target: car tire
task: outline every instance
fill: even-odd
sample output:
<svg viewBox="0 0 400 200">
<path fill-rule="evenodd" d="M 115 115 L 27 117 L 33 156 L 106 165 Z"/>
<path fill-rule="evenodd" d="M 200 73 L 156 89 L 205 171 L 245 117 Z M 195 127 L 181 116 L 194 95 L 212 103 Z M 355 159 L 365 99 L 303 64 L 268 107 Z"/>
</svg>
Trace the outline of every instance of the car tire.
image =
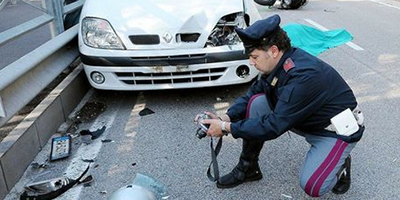
<svg viewBox="0 0 400 200">
<path fill-rule="evenodd" d="M 309 2 L 306 0 L 282 0 L 281 3 L 281 7 L 284 9 L 297 9 L 307 4 Z"/>
<path fill-rule="evenodd" d="M 265 6 L 271 6 L 275 4 L 276 0 L 254 0 L 257 4 Z"/>
</svg>

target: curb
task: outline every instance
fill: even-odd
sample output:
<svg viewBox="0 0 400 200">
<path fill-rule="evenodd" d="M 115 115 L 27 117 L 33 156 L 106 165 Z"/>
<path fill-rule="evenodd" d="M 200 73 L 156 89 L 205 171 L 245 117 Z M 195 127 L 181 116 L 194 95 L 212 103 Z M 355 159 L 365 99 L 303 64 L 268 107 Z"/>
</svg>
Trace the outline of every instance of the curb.
<svg viewBox="0 0 400 200">
<path fill-rule="evenodd" d="M 29 165 L 50 138 L 58 129 L 60 125 L 68 119 L 68 116 L 79 103 L 90 88 L 89 84 L 83 70 L 83 66 L 80 65 L 72 71 L 44 100 L 7 136 L 3 140 L 0 144 L 0 199 L 3 199 L 19 180 Z"/>
</svg>

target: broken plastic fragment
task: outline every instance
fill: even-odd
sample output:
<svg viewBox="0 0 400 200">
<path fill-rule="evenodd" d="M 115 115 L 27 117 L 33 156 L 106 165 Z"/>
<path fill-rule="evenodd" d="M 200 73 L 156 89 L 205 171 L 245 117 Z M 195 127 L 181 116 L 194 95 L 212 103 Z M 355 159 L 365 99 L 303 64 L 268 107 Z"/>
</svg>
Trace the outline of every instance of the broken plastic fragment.
<svg viewBox="0 0 400 200">
<path fill-rule="evenodd" d="M 80 180 L 79 184 L 83 184 L 84 187 L 88 187 L 91 186 L 94 180 L 92 175 L 90 175 L 86 177 L 81 181 Z"/>
<path fill-rule="evenodd" d="M 36 182 L 26 185 L 25 188 L 28 194 L 44 194 L 46 193 L 55 191 L 67 185 L 71 182 L 71 179 L 70 179 L 66 177 L 58 177 L 60 178 L 55 178 L 53 179 Z"/>
<path fill-rule="evenodd" d="M 83 162 L 86 162 L 91 163 L 95 161 L 92 159 L 82 159 Z"/>
<path fill-rule="evenodd" d="M 143 116 L 155 113 L 155 112 L 148 108 L 145 108 L 138 113 L 140 114 L 138 115 Z"/>
<path fill-rule="evenodd" d="M 45 169 L 49 166 L 46 164 L 40 164 L 36 162 L 32 162 L 34 163 L 31 163 L 32 168 L 35 169 Z"/>
<path fill-rule="evenodd" d="M 104 132 L 106 128 L 106 126 L 104 126 L 100 129 L 95 130 L 97 131 L 91 131 L 86 129 L 81 131 L 80 130 L 80 134 L 81 136 L 90 135 L 92 140 L 96 139 L 101 136 Z"/>
<path fill-rule="evenodd" d="M 21 194 L 20 199 L 20 200 L 49 199 L 53 199 L 59 196 L 79 182 L 89 169 L 89 164 L 88 166 L 84 172 L 76 179 L 71 179 L 67 177 L 60 177 L 52 179 L 36 182 L 28 184 L 25 187 L 25 191 Z"/>
</svg>

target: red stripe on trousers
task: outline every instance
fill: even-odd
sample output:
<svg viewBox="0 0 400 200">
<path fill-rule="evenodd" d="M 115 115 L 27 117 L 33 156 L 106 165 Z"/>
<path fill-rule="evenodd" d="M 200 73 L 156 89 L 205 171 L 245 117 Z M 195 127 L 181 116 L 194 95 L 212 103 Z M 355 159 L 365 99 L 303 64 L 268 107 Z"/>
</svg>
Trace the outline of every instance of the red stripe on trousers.
<svg viewBox="0 0 400 200">
<path fill-rule="evenodd" d="M 254 95 L 250 98 L 250 99 L 247 105 L 246 116 L 247 119 L 249 117 L 250 107 L 254 99 L 262 95 L 264 95 L 264 93 L 259 93 Z"/>
<path fill-rule="evenodd" d="M 342 140 L 337 140 L 336 144 L 334 146 L 326 158 L 321 164 L 318 168 L 313 174 L 308 181 L 305 187 L 305 192 L 310 195 L 312 195 L 313 186 L 320 176 L 328 166 L 334 158 L 337 152 L 340 148 Z"/>
<path fill-rule="evenodd" d="M 326 170 L 319 179 L 315 185 L 313 191 L 314 194 L 312 195 L 319 196 L 319 191 L 323 184 L 326 179 L 332 171 L 336 166 L 340 159 L 344 151 L 348 144 L 342 141 L 342 143 L 338 153 L 336 154 L 334 159 L 332 163 L 330 164 Z"/>
</svg>

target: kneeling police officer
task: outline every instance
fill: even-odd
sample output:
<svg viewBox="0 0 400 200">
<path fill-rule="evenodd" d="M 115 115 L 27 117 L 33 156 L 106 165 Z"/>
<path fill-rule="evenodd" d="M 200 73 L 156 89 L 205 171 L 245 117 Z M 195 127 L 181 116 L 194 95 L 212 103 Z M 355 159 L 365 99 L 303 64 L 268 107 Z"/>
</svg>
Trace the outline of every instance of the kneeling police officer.
<svg viewBox="0 0 400 200">
<path fill-rule="evenodd" d="M 268 18 L 258 21 L 245 29 L 235 29 L 238 35 L 244 43 L 245 51 L 249 56 L 250 64 L 257 68 L 262 75 L 260 79 L 254 82 L 245 95 L 238 98 L 225 115 L 219 117 L 212 113 L 205 112 L 212 119 L 204 119 L 203 124 L 211 124 L 206 134 L 210 136 L 221 137 L 227 132 L 231 133 L 234 138 L 243 138 L 242 150 L 238 164 L 230 173 L 220 178 L 216 184 L 218 188 L 231 188 L 248 181 L 254 181 L 262 178 L 262 174 L 258 163 L 259 155 L 265 141 L 272 140 L 280 136 L 289 130 L 303 136 L 311 146 L 308 152 L 300 171 L 300 185 L 307 194 L 313 197 L 317 197 L 331 191 L 337 194 L 344 194 L 350 187 L 350 170 L 351 160 L 350 153 L 362 136 L 364 130 L 363 117 L 351 88 L 333 67 L 299 48 L 291 47 L 290 40 L 284 30 L 280 28 L 280 18 L 277 14 Z"/>
</svg>

